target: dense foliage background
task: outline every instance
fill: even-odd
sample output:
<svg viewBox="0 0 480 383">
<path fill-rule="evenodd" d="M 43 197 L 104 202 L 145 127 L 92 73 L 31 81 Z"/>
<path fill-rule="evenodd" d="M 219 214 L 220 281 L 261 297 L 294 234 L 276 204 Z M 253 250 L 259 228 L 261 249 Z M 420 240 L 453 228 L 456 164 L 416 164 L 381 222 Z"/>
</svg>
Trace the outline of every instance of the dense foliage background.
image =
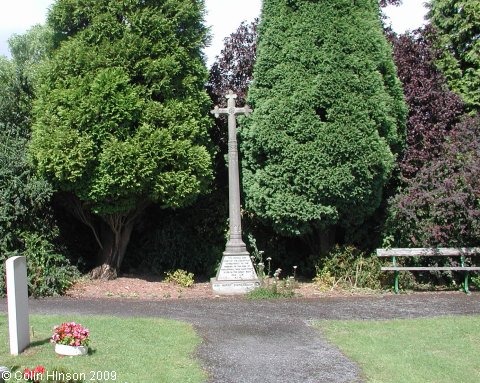
<svg viewBox="0 0 480 383">
<path fill-rule="evenodd" d="M 49 29 L 38 26 L 21 36 L 15 36 L 9 41 L 13 60 L 0 59 L 0 295 L 5 294 L 5 262 L 8 257 L 19 255 L 27 255 L 27 261 L 30 293 L 34 295 L 43 295 L 62 294 L 71 284 L 73 279 L 78 273 L 66 257 L 65 250 L 60 244 L 59 231 L 54 218 L 54 214 L 50 201 L 54 191 L 52 186 L 34 171 L 27 158 L 27 146 L 30 138 L 31 110 L 34 97 L 34 82 L 38 64 L 49 48 L 45 43 L 50 33 Z"/>
</svg>

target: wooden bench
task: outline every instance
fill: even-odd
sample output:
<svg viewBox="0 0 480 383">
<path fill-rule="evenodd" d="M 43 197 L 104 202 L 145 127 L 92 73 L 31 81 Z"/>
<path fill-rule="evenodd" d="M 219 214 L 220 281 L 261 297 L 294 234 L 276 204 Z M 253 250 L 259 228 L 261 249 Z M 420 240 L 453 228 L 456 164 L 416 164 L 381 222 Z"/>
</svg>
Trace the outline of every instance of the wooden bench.
<svg viewBox="0 0 480 383">
<path fill-rule="evenodd" d="M 383 271 L 395 271 L 394 291 L 398 294 L 399 290 L 399 271 L 461 271 L 465 272 L 465 277 L 463 287 L 465 293 L 470 294 L 468 287 L 469 275 L 470 271 L 480 271 L 480 267 L 474 266 L 466 266 L 466 259 L 472 257 L 480 255 L 480 248 L 392 248 L 388 249 L 377 249 L 377 256 L 385 258 L 390 257 L 393 265 L 380 268 Z M 460 266 L 429 266 L 423 267 L 397 266 L 397 257 L 460 257 Z"/>
</svg>

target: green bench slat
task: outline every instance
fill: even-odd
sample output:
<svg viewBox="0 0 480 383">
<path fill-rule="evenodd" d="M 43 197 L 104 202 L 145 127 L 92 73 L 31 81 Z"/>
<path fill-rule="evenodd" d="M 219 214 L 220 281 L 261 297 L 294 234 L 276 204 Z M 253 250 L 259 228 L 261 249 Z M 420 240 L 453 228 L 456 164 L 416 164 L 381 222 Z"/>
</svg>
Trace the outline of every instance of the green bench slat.
<svg viewBox="0 0 480 383">
<path fill-rule="evenodd" d="M 393 256 L 398 257 L 423 256 L 427 256 L 431 257 L 438 256 L 450 257 L 463 256 L 471 256 L 480 255 L 480 248 L 477 247 L 473 248 L 403 248 L 381 249 L 377 249 L 377 257 L 391 257 Z"/>
<path fill-rule="evenodd" d="M 383 271 L 480 271 L 480 267 L 425 267 L 396 267 L 392 266 L 390 267 L 381 267 L 382 272 Z"/>
<path fill-rule="evenodd" d="M 480 247 L 475 247 L 473 248 L 403 248 L 377 249 L 377 257 L 392 258 L 392 263 L 396 266 L 396 257 L 462 257 L 461 262 L 462 266 L 437 266 L 425 267 L 393 266 L 381 267 L 382 271 L 395 271 L 394 289 L 395 293 L 399 294 L 399 271 L 466 271 L 463 286 L 465 293 L 470 294 L 468 287 L 469 273 L 471 271 L 480 271 L 480 267 L 474 266 L 463 266 L 465 263 L 465 258 L 472 257 L 480 255 Z"/>
</svg>

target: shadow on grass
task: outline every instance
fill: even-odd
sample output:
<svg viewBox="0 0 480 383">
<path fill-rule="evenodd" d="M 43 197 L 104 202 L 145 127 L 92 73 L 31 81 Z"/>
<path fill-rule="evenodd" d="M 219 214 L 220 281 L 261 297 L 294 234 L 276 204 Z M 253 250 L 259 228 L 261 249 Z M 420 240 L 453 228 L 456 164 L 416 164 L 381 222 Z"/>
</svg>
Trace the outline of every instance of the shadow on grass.
<svg viewBox="0 0 480 383">
<path fill-rule="evenodd" d="M 31 341 L 29 345 L 22 353 L 23 354 L 28 355 L 32 355 L 36 353 L 37 349 L 45 345 L 50 343 L 50 337 L 47 338 L 33 341 Z"/>
<path fill-rule="evenodd" d="M 50 338 L 46 338 L 44 339 L 31 342 L 28 348 L 26 349 L 29 349 L 41 346 L 45 344 L 50 343 Z"/>
</svg>

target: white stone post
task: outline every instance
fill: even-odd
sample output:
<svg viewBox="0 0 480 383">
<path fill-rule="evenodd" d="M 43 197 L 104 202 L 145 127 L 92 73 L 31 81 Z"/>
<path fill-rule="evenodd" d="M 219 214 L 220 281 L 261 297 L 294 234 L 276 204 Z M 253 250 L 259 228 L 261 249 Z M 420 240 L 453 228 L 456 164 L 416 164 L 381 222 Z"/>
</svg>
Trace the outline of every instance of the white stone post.
<svg viewBox="0 0 480 383">
<path fill-rule="evenodd" d="M 28 285 L 27 272 L 26 257 L 20 256 L 10 257 L 6 262 L 7 301 L 8 311 L 9 330 L 10 352 L 13 355 L 17 355 L 27 348 L 30 344 L 29 323 L 28 294 Z"/>
</svg>

